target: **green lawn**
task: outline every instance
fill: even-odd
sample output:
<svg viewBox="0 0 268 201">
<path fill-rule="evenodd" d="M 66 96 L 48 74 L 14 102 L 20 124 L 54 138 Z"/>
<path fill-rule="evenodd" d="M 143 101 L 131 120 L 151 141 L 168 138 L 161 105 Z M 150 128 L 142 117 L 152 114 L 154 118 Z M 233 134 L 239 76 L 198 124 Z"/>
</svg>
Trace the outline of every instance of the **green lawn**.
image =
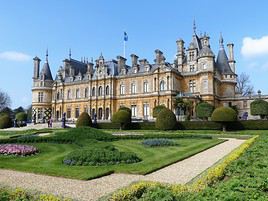
<svg viewBox="0 0 268 201">
<path fill-rule="evenodd" d="M 62 164 L 62 161 L 65 156 L 72 151 L 80 148 L 81 144 L 76 144 L 36 143 L 31 144 L 39 148 L 40 153 L 34 156 L 25 157 L 5 156 L 0 156 L 0 168 L 11 169 L 23 171 L 58 176 L 81 179 L 91 179 L 114 172 L 140 174 L 145 174 L 151 172 L 180 160 L 181 160 L 224 141 L 215 138 L 211 139 L 186 139 L 173 139 L 177 142 L 178 146 L 153 148 L 145 147 L 141 144 L 142 140 L 116 140 L 108 142 L 109 141 L 95 141 L 92 144 L 89 139 L 85 140 L 82 144 L 83 147 L 98 146 L 98 144 L 111 144 L 121 151 L 128 152 L 135 152 L 142 160 L 141 162 L 132 164 L 124 164 L 100 166 L 69 166 Z"/>
</svg>

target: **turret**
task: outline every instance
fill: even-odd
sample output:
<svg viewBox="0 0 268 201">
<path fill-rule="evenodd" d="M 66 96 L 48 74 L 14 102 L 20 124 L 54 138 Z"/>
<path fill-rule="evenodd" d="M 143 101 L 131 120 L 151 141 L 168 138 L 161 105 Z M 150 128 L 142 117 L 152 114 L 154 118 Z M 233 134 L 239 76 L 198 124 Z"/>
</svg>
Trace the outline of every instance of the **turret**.
<svg viewBox="0 0 268 201">
<path fill-rule="evenodd" d="M 41 59 L 36 56 L 36 57 L 33 58 L 34 62 L 34 70 L 33 79 L 38 79 L 39 77 L 40 67 L 40 63 Z"/>
</svg>

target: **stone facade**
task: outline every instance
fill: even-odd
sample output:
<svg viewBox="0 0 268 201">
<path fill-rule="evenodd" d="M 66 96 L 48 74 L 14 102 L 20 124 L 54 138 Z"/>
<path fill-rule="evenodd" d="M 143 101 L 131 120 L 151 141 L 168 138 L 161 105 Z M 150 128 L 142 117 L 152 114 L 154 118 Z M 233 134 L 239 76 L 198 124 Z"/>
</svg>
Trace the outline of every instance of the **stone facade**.
<svg viewBox="0 0 268 201">
<path fill-rule="evenodd" d="M 112 115 L 122 106 L 131 107 L 133 119 L 151 120 L 153 108 L 158 105 L 164 105 L 175 112 L 174 103 L 177 96 L 187 99 L 191 99 L 195 105 L 202 100 L 209 102 L 216 106 L 222 105 L 229 98 L 234 99 L 236 82 L 235 63 L 233 49 L 233 44 L 228 44 L 229 54 L 229 59 L 225 51 L 222 37 L 220 37 L 218 54 L 216 58 L 210 47 L 208 35 L 197 36 L 194 29 L 191 42 L 187 48 L 184 46 L 184 42 L 181 38 L 176 42 L 177 48 L 176 59 L 172 62 L 167 62 L 163 53 L 159 49 L 155 50 L 155 58 L 153 63 L 149 63 L 147 59 L 141 59 L 135 54 L 130 55 L 131 59 L 131 64 L 127 66 L 125 58 L 119 56 L 114 60 L 106 61 L 102 55 L 93 63 L 83 59 L 80 61 L 71 58 L 71 51 L 69 57 L 63 61 L 63 66 L 60 67 L 55 78 L 52 78 L 47 55 L 42 71 L 39 74 L 40 60 L 37 56 L 34 59 L 34 71 L 32 95 L 33 114 L 38 121 L 42 121 L 51 117 L 58 121 L 65 112 L 68 120 L 76 120 L 80 113 L 85 111 L 92 115 L 96 114 L 98 120 L 110 120 Z M 195 117 L 194 109 L 191 117 Z"/>
</svg>

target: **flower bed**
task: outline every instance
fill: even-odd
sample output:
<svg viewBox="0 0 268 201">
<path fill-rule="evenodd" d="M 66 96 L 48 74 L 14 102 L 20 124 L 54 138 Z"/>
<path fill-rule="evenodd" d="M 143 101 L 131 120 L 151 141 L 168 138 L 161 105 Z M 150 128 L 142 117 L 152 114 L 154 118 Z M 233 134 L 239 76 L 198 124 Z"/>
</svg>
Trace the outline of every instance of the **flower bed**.
<svg viewBox="0 0 268 201">
<path fill-rule="evenodd" d="M 176 142 L 175 142 L 172 140 L 163 138 L 159 138 L 157 139 L 147 139 L 142 142 L 142 143 L 144 146 L 153 147 L 168 146 L 173 146 L 177 145 Z"/>
<path fill-rule="evenodd" d="M 0 154 L 5 155 L 13 155 L 26 156 L 30 155 L 35 154 L 39 151 L 38 150 L 36 147 L 27 145 L 13 144 L 2 144 L 4 145 L 0 145 Z"/>
</svg>

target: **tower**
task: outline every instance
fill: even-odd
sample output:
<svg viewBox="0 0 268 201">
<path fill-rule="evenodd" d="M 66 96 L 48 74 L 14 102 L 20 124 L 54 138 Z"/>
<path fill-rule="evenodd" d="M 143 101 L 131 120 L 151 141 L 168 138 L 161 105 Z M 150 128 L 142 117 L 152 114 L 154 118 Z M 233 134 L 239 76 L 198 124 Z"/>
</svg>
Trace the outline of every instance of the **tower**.
<svg viewBox="0 0 268 201">
<path fill-rule="evenodd" d="M 52 108 L 52 92 L 53 80 L 48 60 L 48 50 L 46 53 L 46 60 L 40 73 L 39 75 L 40 62 L 41 60 L 37 57 L 34 58 L 34 73 L 33 78 L 32 97 L 32 116 L 33 122 L 44 122 L 51 118 Z"/>
</svg>

